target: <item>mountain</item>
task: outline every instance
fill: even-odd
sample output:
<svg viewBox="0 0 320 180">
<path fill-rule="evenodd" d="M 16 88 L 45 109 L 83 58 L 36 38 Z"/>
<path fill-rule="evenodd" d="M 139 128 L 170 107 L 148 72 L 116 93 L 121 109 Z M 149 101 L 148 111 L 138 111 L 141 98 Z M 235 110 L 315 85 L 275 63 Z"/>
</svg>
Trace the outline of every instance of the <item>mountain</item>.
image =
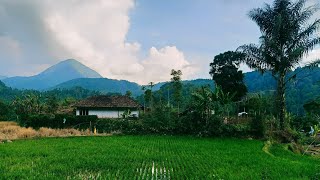
<svg viewBox="0 0 320 180">
<path fill-rule="evenodd" d="M 99 91 L 103 93 L 118 93 L 125 94 L 127 90 L 128 91 L 131 91 L 134 96 L 136 96 L 142 94 L 141 86 L 135 83 L 124 80 L 116 80 L 104 78 L 79 78 L 81 79 L 76 79 L 65 82 L 58 85 L 50 89 L 70 89 L 76 87 L 81 87 L 90 90 L 95 91 Z"/>
<path fill-rule="evenodd" d="M 74 79 L 60 84 L 49 89 L 71 89 L 76 87 L 80 87 L 93 91 L 98 91 L 102 93 L 118 93 L 125 94 L 127 90 L 128 91 L 131 91 L 134 96 L 137 96 L 142 94 L 143 93 L 141 85 L 131 82 L 124 80 L 117 80 L 105 78 L 82 78 L 78 79 Z M 184 81 L 181 83 L 186 84 L 191 84 L 196 87 L 199 87 L 204 85 L 208 85 L 212 87 L 213 87 L 213 82 L 212 80 L 202 79 L 198 79 L 196 80 L 190 80 Z M 170 84 L 167 82 L 162 82 L 155 84 L 153 88 L 153 92 L 158 90 L 163 86 L 167 86 Z"/>
<path fill-rule="evenodd" d="M 73 59 L 68 59 L 57 64 L 49 68 L 37 75 L 28 77 L 14 77 L 3 79 L 3 82 L 8 86 L 14 88 L 21 89 L 25 89 L 44 90 L 50 88 L 59 84 L 73 79 L 82 78 L 102 78 L 102 76 L 93 70 Z"/>
<path fill-rule="evenodd" d="M 212 80 L 208 79 L 197 79 L 193 80 L 186 80 L 182 81 L 182 84 L 185 85 L 190 84 L 196 87 L 206 86 L 208 85 L 213 88 L 214 86 L 214 84 Z M 154 91 L 160 90 L 162 86 L 169 86 L 167 85 L 171 82 L 158 82 L 160 83 L 156 83 L 153 88 Z"/>
<path fill-rule="evenodd" d="M 6 79 L 8 77 L 4 76 L 1 76 L 0 74 L 0 80 Z"/>
</svg>

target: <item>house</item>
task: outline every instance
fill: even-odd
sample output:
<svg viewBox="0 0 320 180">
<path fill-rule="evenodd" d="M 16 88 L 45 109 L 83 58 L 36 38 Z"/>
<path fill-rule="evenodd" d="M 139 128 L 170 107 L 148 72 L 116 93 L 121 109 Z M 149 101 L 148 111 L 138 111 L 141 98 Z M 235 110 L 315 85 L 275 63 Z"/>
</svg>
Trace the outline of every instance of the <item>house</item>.
<svg viewBox="0 0 320 180">
<path fill-rule="evenodd" d="M 96 96 L 90 97 L 75 104 L 76 110 L 76 115 L 78 116 L 93 115 L 97 115 L 99 119 L 100 118 L 120 118 L 129 111 L 131 113 L 130 115 L 134 117 L 138 117 L 139 115 L 140 104 L 128 96 L 108 96 L 102 95 L 100 96 Z"/>
</svg>

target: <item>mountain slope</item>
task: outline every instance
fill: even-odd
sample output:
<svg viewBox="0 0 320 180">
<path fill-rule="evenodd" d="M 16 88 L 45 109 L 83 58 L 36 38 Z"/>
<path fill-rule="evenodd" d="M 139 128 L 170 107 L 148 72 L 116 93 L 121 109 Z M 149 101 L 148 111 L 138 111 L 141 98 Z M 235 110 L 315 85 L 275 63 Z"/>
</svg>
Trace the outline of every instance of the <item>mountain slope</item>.
<svg viewBox="0 0 320 180">
<path fill-rule="evenodd" d="M 4 76 L 1 76 L 0 74 L 0 80 L 6 79 L 8 77 Z"/>
<path fill-rule="evenodd" d="M 41 73 L 37 75 L 29 77 L 15 77 L 4 79 L 3 78 L 3 82 L 8 86 L 13 88 L 22 89 L 28 89 L 43 90 L 55 86 L 59 84 L 73 79 L 82 78 L 102 78 L 102 76 L 93 70 L 73 59 L 68 59 L 57 64 L 47 69 Z"/>
<path fill-rule="evenodd" d="M 70 89 L 76 87 L 81 87 L 90 90 L 95 91 L 99 91 L 103 93 L 118 93 L 125 94 L 127 90 L 128 91 L 131 91 L 134 96 L 136 96 L 142 94 L 141 86 L 135 83 L 124 80 L 116 80 L 104 78 L 79 78 L 81 79 L 76 79 L 65 82 L 58 85 L 50 89 Z"/>
</svg>

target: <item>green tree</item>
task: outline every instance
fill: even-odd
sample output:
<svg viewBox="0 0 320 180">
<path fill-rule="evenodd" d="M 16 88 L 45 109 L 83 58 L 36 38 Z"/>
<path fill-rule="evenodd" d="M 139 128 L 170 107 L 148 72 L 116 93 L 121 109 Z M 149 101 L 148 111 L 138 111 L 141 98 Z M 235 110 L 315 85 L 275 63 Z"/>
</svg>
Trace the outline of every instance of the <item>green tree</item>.
<svg viewBox="0 0 320 180">
<path fill-rule="evenodd" d="M 209 87 L 203 86 L 202 87 L 198 89 L 194 92 L 192 94 L 192 100 L 194 109 L 201 117 L 199 118 L 205 119 L 206 123 L 206 125 L 209 121 L 210 117 L 214 114 L 216 115 L 221 114 L 225 116 L 229 116 L 230 112 L 231 111 L 233 106 L 232 99 L 234 98 L 234 94 L 226 93 L 223 92 L 221 87 L 217 86 L 213 92 Z"/>
<path fill-rule="evenodd" d="M 53 95 L 51 95 L 47 97 L 46 100 L 45 105 L 46 103 L 47 112 L 50 113 L 55 114 L 57 111 L 59 107 L 59 105 L 57 97 Z"/>
<path fill-rule="evenodd" d="M 150 108 L 152 105 L 151 100 L 152 102 L 152 90 L 151 89 L 147 89 L 144 94 L 146 103 L 149 105 Z"/>
<path fill-rule="evenodd" d="M 152 82 L 151 82 L 146 86 L 142 86 L 142 90 L 144 91 L 144 101 L 145 107 L 147 104 L 152 111 L 153 103 L 153 97 L 152 88 L 154 87 L 154 83 Z"/>
<path fill-rule="evenodd" d="M 205 124 L 207 125 L 209 121 L 209 119 L 212 114 L 213 107 L 213 103 L 215 99 L 215 96 L 211 89 L 207 87 L 203 86 L 202 87 L 198 89 L 194 92 L 192 94 L 192 108 L 196 114 L 200 115 L 199 119 L 200 118 L 205 120 Z"/>
<path fill-rule="evenodd" d="M 152 111 L 153 105 L 153 87 L 156 85 L 152 82 L 151 81 L 148 85 L 150 89 L 148 90 L 150 90 L 148 94 L 149 94 L 150 100 L 150 107 Z"/>
<path fill-rule="evenodd" d="M 25 114 L 40 114 L 43 108 L 43 105 L 40 100 L 40 96 L 36 95 L 31 93 L 31 94 L 24 95 L 22 98 L 18 97 L 12 102 L 12 104 L 16 113 L 16 114 L 20 115 Z"/>
<path fill-rule="evenodd" d="M 264 8 L 257 8 L 250 11 L 249 16 L 259 27 L 262 34 L 260 38 L 260 44 L 258 45 L 253 44 L 241 46 L 239 50 L 246 54 L 245 61 L 249 67 L 256 69 L 262 72 L 271 71 L 277 82 L 277 107 L 281 130 L 285 129 L 286 124 L 285 119 L 286 108 L 285 99 L 285 93 L 288 82 L 296 77 L 296 73 L 286 79 L 286 75 L 301 63 L 303 57 L 306 55 L 320 43 L 320 38 L 317 34 L 320 23 L 319 18 L 311 23 L 311 18 L 318 9 L 314 6 L 306 7 L 306 0 L 298 0 L 296 3 L 289 0 L 275 0 L 273 5 L 266 4 Z"/>
<path fill-rule="evenodd" d="M 209 73 L 212 77 L 216 84 L 217 85 L 221 87 L 223 92 L 226 93 L 235 94 L 234 99 L 232 100 L 236 101 L 240 100 L 243 96 L 245 96 L 247 92 L 247 88 L 244 82 L 244 76 L 241 70 L 239 70 L 239 66 L 241 62 L 244 58 L 244 54 L 237 52 L 228 51 L 228 52 L 223 53 L 216 56 L 215 56 L 213 61 L 210 65 L 211 69 Z"/>
<path fill-rule="evenodd" d="M 9 106 L 3 102 L 1 100 L 0 103 L 0 117 L 4 117 L 4 116 L 8 115 L 9 111 Z"/>
<path fill-rule="evenodd" d="M 176 102 L 178 109 L 178 113 L 181 113 L 179 112 L 180 110 L 180 105 L 182 98 L 182 87 L 181 78 L 182 74 L 181 70 L 176 70 L 172 69 L 171 72 L 171 77 L 172 75 L 171 81 L 173 88 L 173 92 L 174 90 L 173 95 L 174 101 Z"/>
<path fill-rule="evenodd" d="M 125 95 L 129 97 L 132 97 L 132 92 L 128 90 L 129 91 L 126 91 Z"/>
<path fill-rule="evenodd" d="M 215 110 L 217 113 L 221 113 L 229 118 L 230 114 L 230 113 L 234 108 L 234 104 L 232 101 L 234 98 L 236 93 L 231 94 L 230 92 L 225 93 L 220 86 L 216 86 L 215 90 L 213 93 L 214 97 L 213 99 L 215 102 Z"/>
</svg>

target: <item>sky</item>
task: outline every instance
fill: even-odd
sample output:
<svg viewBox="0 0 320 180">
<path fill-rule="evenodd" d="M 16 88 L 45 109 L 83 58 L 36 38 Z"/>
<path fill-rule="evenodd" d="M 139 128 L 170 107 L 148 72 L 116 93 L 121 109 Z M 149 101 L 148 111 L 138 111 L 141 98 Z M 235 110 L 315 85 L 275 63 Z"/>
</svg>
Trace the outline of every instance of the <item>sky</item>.
<svg viewBox="0 0 320 180">
<path fill-rule="evenodd" d="M 46 0 L 0 0 L 0 75 L 9 76 L 29 76 L 34 75 L 63 60 L 72 58 L 77 60 L 96 71 L 106 78 L 123 79 L 143 84 L 150 82 L 170 81 L 170 69 L 180 69 L 183 73 L 183 79 L 209 78 L 209 64 L 215 56 L 226 51 L 234 50 L 242 44 L 257 43 L 260 35 L 258 27 L 248 18 L 247 14 L 251 9 L 263 6 L 264 3 L 271 3 L 272 0 L 153 0 L 72 0 L 66 1 Z M 320 48 L 310 52 L 310 56 L 305 58 L 306 62 L 320 57 Z M 320 0 L 309 0 L 309 4 L 320 3 Z M 244 71 L 250 70 L 243 66 Z M 320 17 L 320 12 L 315 16 Z"/>
</svg>

